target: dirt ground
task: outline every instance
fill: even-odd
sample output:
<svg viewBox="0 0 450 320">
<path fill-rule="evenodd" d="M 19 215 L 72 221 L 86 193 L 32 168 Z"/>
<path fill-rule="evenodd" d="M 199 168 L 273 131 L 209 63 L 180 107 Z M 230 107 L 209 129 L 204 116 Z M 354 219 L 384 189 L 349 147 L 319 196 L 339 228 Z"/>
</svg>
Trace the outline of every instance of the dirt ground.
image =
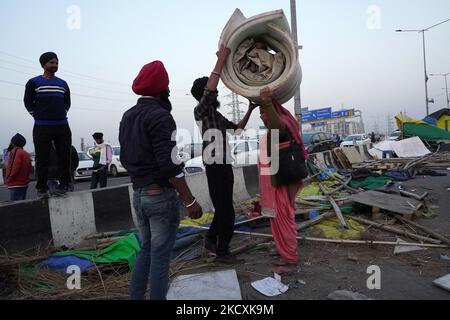
<svg viewBox="0 0 450 320">
<path fill-rule="evenodd" d="M 212 265 L 203 268 L 181 272 L 180 274 L 189 274 L 230 269 L 236 269 L 239 281 L 243 300 L 324 300 L 331 293 L 337 290 L 346 290 L 361 293 L 372 299 L 381 300 L 450 300 L 450 293 L 434 285 L 433 280 L 450 273 L 450 261 L 441 258 L 441 256 L 450 256 L 450 249 L 430 249 L 394 255 L 394 245 L 374 245 L 338 244 L 318 242 L 300 241 L 298 245 L 299 263 L 291 268 L 290 272 L 282 275 L 282 282 L 290 286 L 288 291 L 274 298 L 265 297 L 251 286 L 251 282 L 273 276 L 274 258 L 272 254 L 275 249 L 274 242 L 257 250 L 252 249 L 237 256 L 244 261 L 235 265 Z M 415 221 L 450 238 L 450 194 L 447 190 L 450 186 L 450 176 L 444 177 L 418 177 L 402 184 L 405 189 L 419 193 L 427 190 L 433 209 L 438 215 L 432 218 L 420 218 Z M 98 299 L 128 299 L 129 273 L 125 272 L 118 276 L 114 273 L 103 279 L 108 290 L 117 294 L 103 297 L 103 283 L 96 279 L 98 271 L 94 270 L 92 278 L 99 292 Z M 387 241 L 396 241 L 396 235 L 371 227 L 362 234 L 364 239 Z M 368 266 L 379 265 L 381 272 L 381 288 L 372 290 L 367 289 L 367 281 L 370 276 L 367 272 Z M 0 299 L 15 299 L 17 294 L 15 284 L 8 285 L 8 279 L 2 279 L 0 274 L 0 292 L 7 294 Z M 262 238 L 259 237 L 235 234 L 232 243 L 232 249 Z M 261 233 L 270 233 L 269 227 L 254 230 Z M 303 235 L 316 236 L 309 230 L 304 230 Z M 192 265 L 204 264 L 200 261 L 192 262 Z M 52 299 L 53 295 L 47 295 L 45 299 Z M 61 278 L 61 283 L 65 285 L 65 278 Z M 363 211 L 356 213 L 364 215 Z M 8 287 L 2 288 L 2 284 Z"/>
<path fill-rule="evenodd" d="M 433 280 L 450 273 L 450 261 L 442 259 L 441 255 L 450 256 L 450 249 L 438 249 L 432 248 L 424 250 L 394 255 L 394 245 L 349 245 L 300 241 L 298 247 L 300 260 L 297 266 L 290 268 L 294 271 L 282 275 L 282 282 L 290 285 L 290 289 L 285 293 L 273 298 L 266 297 L 258 292 L 251 286 L 251 282 L 273 275 L 272 271 L 274 258 L 269 252 L 274 249 L 274 243 L 267 249 L 244 253 L 238 256 L 245 261 L 237 266 L 218 266 L 214 268 L 199 269 L 198 272 L 235 268 L 239 278 L 243 300 L 318 300 L 327 299 L 328 295 L 336 290 L 347 290 L 361 293 L 372 299 L 391 300 L 422 300 L 426 299 L 439 300 L 450 300 L 450 293 L 434 285 Z M 428 219 L 421 218 L 416 221 L 446 236 L 450 236 L 450 198 L 447 189 L 450 185 L 450 176 L 445 177 L 421 177 L 402 183 L 404 187 L 419 193 L 427 191 L 438 216 Z M 367 272 L 367 268 L 372 265 L 380 266 L 381 273 L 381 289 L 368 290 L 367 285 L 367 279 L 371 276 Z M 368 232 L 375 240 L 396 241 L 396 235 L 372 228 Z M 235 236 L 232 244 L 236 247 L 256 238 Z M 261 230 L 256 232 L 270 232 L 270 230 Z M 297 280 L 301 280 L 306 284 L 299 284 Z"/>
</svg>

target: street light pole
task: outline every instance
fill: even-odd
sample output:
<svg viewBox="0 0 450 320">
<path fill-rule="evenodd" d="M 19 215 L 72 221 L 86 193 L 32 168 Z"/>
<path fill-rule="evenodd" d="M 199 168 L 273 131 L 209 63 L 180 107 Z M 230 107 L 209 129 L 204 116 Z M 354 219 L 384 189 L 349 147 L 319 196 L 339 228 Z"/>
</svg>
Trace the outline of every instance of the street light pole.
<svg viewBox="0 0 450 320">
<path fill-rule="evenodd" d="M 448 89 L 447 78 L 448 73 L 445 77 L 446 94 L 447 102 L 447 108 L 450 109 L 450 101 Z"/>
<path fill-rule="evenodd" d="M 426 58 L 425 39 L 425 30 L 422 30 L 423 45 L 423 49 L 424 67 L 425 85 L 426 106 L 426 116 L 430 115 L 429 114 L 429 105 L 428 88 L 428 78 L 429 80 L 427 73 Z"/>
<path fill-rule="evenodd" d="M 301 49 L 301 48 L 298 44 L 297 23 L 297 19 L 296 0 L 290 0 L 291 22 L 292 35 L 294 42 L 295 45 L 297 49 Z M 302 124 L 301 103 L 301 99 L 300 86 L 299 86 L 296 91 L 294 98 L 294 101 L 295 115 L 298 122 L 300 131 L 300 136 L 302 133 Z"/>
<path fill-rule="evenodd" d="M 430 76 L 443 76 L 445 81 L 446 98 L 447 104 L 447 108 L 449 108 L 450 110 L 450 105 L 449 94 L 448 89 L 447 76 L 450 75 L 450 73 L 445 73 L 447 74 L 430 74 Z"/>
<path fill-rule="evenodd" d="M 426 108 L 426 116 L 430 115 L 429 114 L 429 103 L 430 101 L 428 97 L 428 78 L 426 66 L 426 59 L 425 38 L 425 31 L 427 31 L 433 28 L 449 21 L 450 21 L 450 19 L 441 22 L 425 29 L 415 30 L 404 30 L 400 29 L 395 31 L 398 32 L 417 32 L 422 33 L 423 47 L 424 68 L 425 84 L 425 88 Z"/>
</svg>

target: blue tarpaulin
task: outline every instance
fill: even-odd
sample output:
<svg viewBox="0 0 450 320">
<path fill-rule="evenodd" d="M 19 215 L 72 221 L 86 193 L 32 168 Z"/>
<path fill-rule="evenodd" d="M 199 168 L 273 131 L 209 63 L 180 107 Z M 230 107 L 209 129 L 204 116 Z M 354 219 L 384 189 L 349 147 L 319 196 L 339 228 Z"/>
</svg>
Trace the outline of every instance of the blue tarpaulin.
<svg viewBox="0 0 450 320">
<path fill-rule="evenodd" d="M 75 265 L 79 267 L 82 272 L 91 267 L 94 266 L 94 263 L 88 260 L 84 259 L 74 256 L 65 256 L 63 257 L 52 257 L 45 261 L 39 264 L 39 268 L 49 268 L 55 270 L 59 270 L 65 272 L 69 266 Z"/>
</svg>

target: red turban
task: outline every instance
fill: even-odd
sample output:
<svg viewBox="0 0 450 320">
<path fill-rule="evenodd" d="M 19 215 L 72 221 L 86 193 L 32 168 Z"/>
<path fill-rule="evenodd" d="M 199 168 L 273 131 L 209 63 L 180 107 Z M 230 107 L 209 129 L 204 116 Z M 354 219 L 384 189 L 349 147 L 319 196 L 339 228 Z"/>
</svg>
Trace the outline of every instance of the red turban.
<svg viewBox="0 0 450 320">
<path fill-rule="evenodd" d="M 166 69 L 161 61 L 154 61 L 144 66 L 136 78 L 133 83 L 132 89 L 136 94 L 144 96 L 149 95 L 154 95 L 163 92 L 168 89 L 169 82 L 169 78 Z"/>
</svg>

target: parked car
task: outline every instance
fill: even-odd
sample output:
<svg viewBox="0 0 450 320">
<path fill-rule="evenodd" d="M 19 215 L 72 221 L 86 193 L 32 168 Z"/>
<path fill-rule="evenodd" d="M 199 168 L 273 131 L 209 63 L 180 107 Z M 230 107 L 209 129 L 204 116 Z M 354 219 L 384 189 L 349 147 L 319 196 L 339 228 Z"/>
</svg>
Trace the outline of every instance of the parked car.
<svg viewBox="0 0 450 320">
<path fill-rule="evenodd" d="M 120 146 L 113 146 L 112 149 L 113 153 L 111 165 L 110 163 L 109 168 L 109 173 L 114 177 L 118 176 L 120 174 L 127 173 L 127 171 L 123 166 L 120 161 Z"/>
<path fill-rule="evenodd" d="M 180 151 L 178 153 L 178 160 L 182 162 L 183 163 L 185 163 L 191 159 L 190 154 L 186 152 Z"/>
<path fill-rule="evenodd" d="M 331 134 L 323 132 L 314 132 L 310 133 L 302 133 L 302 139 L 306 149 L 307 149 L 308 153 L 316 153 L 331 150 L 336 147 L 336 143 L 333 138 Z"/>
<path fill-rule="evenodd" d="M 92 159 L 87 153 L 83 152 L 78 152 L 79 162 L 79 164 L 75 172 L 75 180 L 90 178 L 91 178 L 93 170 L 94 161 Z"/>
<path fill-rule="evenodd" d="M 189 155 L 189 159 L 191 159 L 199 156 L 202 155 L 202 149 L 203 144 L 201 143 L 190 143 L 192 144 L 188 144 L 178 150 L 181 152 L 186 153 Z"/>
<path fill-rule="evenodd" d="M 370 144 L 371 142 L 371 140 L 368 135 L 364 134 L 354 134 L 346 137 L 341 144 L 340 147 L 349 147 L 357 145 Z"/>
<path fill-rule="evenodd" d="M 259 140 L 230 140 L 229 143 L 231 150 L 231 154 L 233 158 L 232 166 L 238 166 L 255 165 L 258 163 L 259 147 Z M 187 161 L 184 168 L 186 173 L 190 174 L 202 172 L 205 170 L 203 162 L 202 156 L 199 156 Z"/>
</svg>

